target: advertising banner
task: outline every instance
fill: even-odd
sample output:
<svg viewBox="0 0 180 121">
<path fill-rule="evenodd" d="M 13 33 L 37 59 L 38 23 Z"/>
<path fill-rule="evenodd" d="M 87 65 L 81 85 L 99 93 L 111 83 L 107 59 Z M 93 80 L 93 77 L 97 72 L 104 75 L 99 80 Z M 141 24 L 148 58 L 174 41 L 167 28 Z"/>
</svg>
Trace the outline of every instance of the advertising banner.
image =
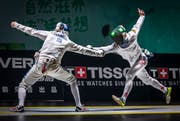
<svg viewBox="0 0 180 121">
<path fill-rule="evenodd" d="M 110 54 L 102 58 L 98 57 L 92 57 L 68 52 L 64 56 L 62 62 L 62 66 L 69 72 L 75 75 L 77 79 L 78 84 L 82 100 L 89 101 L 87 100 L 96 101 L 111 101 L 111 95 L 113 94 L 121 96 L 125 83 L 125 75 L 129 69 L 129 65 L 126 60 L 122 60 L 121 56 Z M 0 84 L 0 99 L 2 100 L 13 99 L 11 100 L 17 99 L 17 93 L 18 85 L 23 77 L 30 68 L 33 65 L 34 61 L 33 57 L 34 51 L 0 51 L 0 71 L 1 75 Z M 180 55 L 176 54 L 155 54 L 155 56 L 149 60 L 148 66 L 146 68 L 151 77 L 158 79 L 157 80 L 161 83 L 166 86 L 170 86 L 173 88 L 172 95 L 172 101 L 176 102 L 180 100 L 180 96 L 177 94 L 180 90 Z M 27 98 L 33 100 L 73 100 L 72 94 L 71 94 L 69 86 L 63 82 L 52 78 L 47 76 L 41 78 L 37 83 L 27 90 L 28 95 Z M 164 96 L 162 92 L 145 84 L 136 77 L 133 82 L 133 88 L 127 100 L 134 101 L 160 101 L 164 99 Z"/>
<path fill-rule="evenodd" d="M 0 71 L 1 75 L 0 82 L 0 100 L 12 100 L 17 99 L 17 93 L 19 84 L 25 75 L 32 66 L 34 63 L 34 59 L 33 57 L 34 51 L 0 51 Z M 46 76 L 40 79 L 31 87 L 27 90 L 27 97 L 25 97 L 29 100 L 63 100 L 64 98 L 62 85 L 63 86 L 61 82 L 54 79 L 50 77 Z"/>
</svg>

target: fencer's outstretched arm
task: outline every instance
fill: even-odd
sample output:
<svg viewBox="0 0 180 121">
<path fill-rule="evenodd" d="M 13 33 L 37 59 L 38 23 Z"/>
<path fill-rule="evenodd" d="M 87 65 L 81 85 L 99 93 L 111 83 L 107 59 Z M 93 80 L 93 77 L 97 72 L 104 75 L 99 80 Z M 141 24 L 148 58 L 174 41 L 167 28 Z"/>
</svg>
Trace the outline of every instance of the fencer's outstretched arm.
<svg viewBox="0 0 180 121">
<path fill-rule="evenodd" d="M 82 46 L 77 44 L 73 42 L 71 44 L 70 51 L 73 52 L 80 54 L 91 56 L 99 57 L 103 57 L 104 55 L 104 51 L 102 50 L 97 50 Z"/>
<path fill-rule="evenodd" d="M 12 23 L 11 21 L 11 27 L 14 28 L 15 28 L 23 32 L 32 36 L 40 38 L 41 40 L 45 40 L 47 36 L 49 33 L 49 31 L 39 30 L 37 30 L 33 28 L 26 26 L 16 22 L 17 21 L 13 21 Z"/>
<path fill-rule="evenodd" d="M 133 32 L 137 35 L 139 32 L 143 23 L 145 18 L 145 14 L 144 10 L 138 8 L 139 17 L 135 25 L 132 27 L 131 32 Z"/>
<path fill-rule="evenodd" d="M 98 47 L 92 47 L 91 45 L 87 45 L 87 47 L 92 49 L 95 50 L 103 50 L 104 51 L 104 55 L 110 53 L 116 53 L 114 51 L 114 47 L 115 49 L 117 45 L 114 43 L 113 43 L 110 45 Z"/>
</svg>

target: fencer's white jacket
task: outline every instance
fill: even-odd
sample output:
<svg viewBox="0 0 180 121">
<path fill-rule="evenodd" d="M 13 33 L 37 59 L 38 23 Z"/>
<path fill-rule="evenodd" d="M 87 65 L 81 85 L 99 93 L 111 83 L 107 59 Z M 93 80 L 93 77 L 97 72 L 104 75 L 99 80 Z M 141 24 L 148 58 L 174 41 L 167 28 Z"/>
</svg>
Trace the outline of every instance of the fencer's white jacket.
<svg viewBox="0 0 180 121">
<path fill-rule="evenodd" d="M 48 57 L 52 58 L 56 60 L 60 63 L 61 63 L 62 58 L 65 52 L 68 51 L 69 51 L 85 55 L 101 57 L 103 56 L 103 51 L 101 50 L 98 51 L 90 49 L 91 48 L 84 47 L 75 43 L 71 41 L 65 32 L 61 31 L 63 32 L 50 31 L 38 30 L 24 25 L 17 23 L 15 24 L 15 28 L 21 31 L 30 35 L 38 38 L 44 41 L 44 42 L 41 49 L 40 48 L 40 53 L 39 57 Z"/>
<path fill-rule="evenodd" d="M 101 47 L 95 47 L 94 49 L 100 50 L 99 49 L 105 50 L 104 51 L 105 54 L 111 53 L 115 53 L 121 56 L 131 64 L 129 65 L 132 65 L 140 55 L 146 56 L 145 55 L 142 51 L 142 50 L 137 41 L 137 39 L 139 32 L 144 20 L 145 16 L 140 16 L 137 21 L 136 24 L 132 27 L 131 32 L 130 30 L 127 34 L 127 37 L 124 39 L 128 40 L 129 43 L 127 47 L 123 48 L 117 44 L 115 42 L 110 45 Z"/>
</svg>

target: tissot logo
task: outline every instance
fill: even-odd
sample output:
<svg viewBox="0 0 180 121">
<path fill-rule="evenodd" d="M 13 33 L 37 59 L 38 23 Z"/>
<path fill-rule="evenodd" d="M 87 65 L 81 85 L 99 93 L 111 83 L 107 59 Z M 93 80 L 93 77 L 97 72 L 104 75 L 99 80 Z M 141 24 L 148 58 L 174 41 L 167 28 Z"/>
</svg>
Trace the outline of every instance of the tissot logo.
<svg viewBox="0 0 180 121">
<path fill-rule="evenodd" d="M 93 79 L 97 79 L 95 78 L 102 79 L 113 79 L 111 78 L 118 79 L 122 79 L 120 78 L 125 77 L 126 74 L 129 69 L 129 67 L 125 68 L 121 69 L 123 68 L 117 67 L 89 67 L 81 66 L 77 66 L 75 67 L 66 67 L 66 68 L 70 73 L 75 74 L 76 78 L 87 79 L 87 78 L 90 79 L 90 78 Z"/>
<path fill-rule="evenodd" d="M 174 68 L 162 67 L 156 68 L 158 67 L 154 67 L 149 69 L 151 70 L 149 72 L 152 77 L 160 79 L 180 79 L 180 68 Z"/>
<path fill-rule="evenodd" d="M 168 79 L 169 77 L 168 68 L 158 68 L 158 77 L 161 79 Z"/>
<path fill-rule="evenodd" d="M 82 78 L 86 79 L 87 78 L 87 74 L 86 67 L 75 67 L 75 74 L 76 78 Z"/>
</svg>

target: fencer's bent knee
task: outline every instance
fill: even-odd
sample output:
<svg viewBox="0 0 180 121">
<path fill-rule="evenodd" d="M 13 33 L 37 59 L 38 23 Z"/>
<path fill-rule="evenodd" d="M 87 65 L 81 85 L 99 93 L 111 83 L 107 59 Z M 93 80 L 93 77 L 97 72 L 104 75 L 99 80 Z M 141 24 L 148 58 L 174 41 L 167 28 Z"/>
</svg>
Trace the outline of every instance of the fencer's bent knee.
<svg viewBox="0 0 180 121">
<path fill-rule="evenodd" d="M 67 83 L 71 85 L 72 84 L 76 82 L 77 80 L 74 75 L 70 75 L 72 76 L 68 77 L 66 81 L 67 81 Z"/>
<path fill-rule="evenodd" d="M 28 84 L 23 80 L 22 81 L 19 85 L 19 89 L 20 87 L 25 89 L 26 91 L 28 88 L 28 87 L 32 86 Z"/>
<path fill-rule="evenodd" d="M 133 78 L 132 74 L 126 74 L 125 78 L 127 79 L 125 80 L 131 80 Z"/>
</svg>

